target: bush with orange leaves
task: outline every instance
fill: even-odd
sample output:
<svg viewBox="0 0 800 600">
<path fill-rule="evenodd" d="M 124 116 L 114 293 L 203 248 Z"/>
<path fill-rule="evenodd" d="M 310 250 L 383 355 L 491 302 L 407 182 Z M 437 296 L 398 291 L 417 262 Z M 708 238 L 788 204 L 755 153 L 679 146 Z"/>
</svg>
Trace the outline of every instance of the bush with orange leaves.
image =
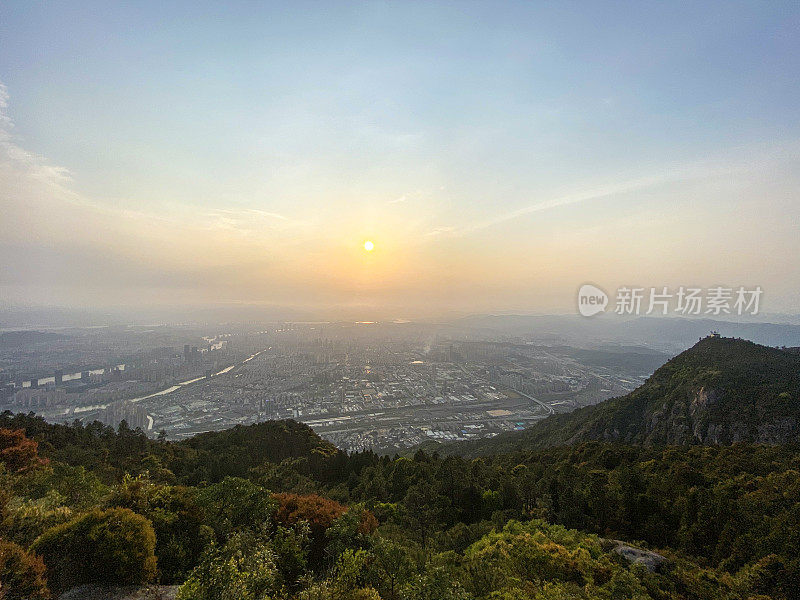
<svg viewBox="0 0 800 600">
<path fill-rule="evenodd" d="M 278 503 L 278 507 L 274 517 L 277 524 L 286 527 L 291 527 L 300 522 L 307 522 L 309 527 L 311 536 L 308 560 L 313 569 L 320 567 L 325 559 L 325 551 L 329 541 L 326 535 L 327 530 L 346 513 L 350 514 L 347 507 L 335 501 L 314 494 L 308 495 L 302 495 L 287 493 L 280 493 L 273 496 Z M 373 533 L 377 527 L 377 522 L 371 512 L 364 510 L 352 515 L 359 521 L 355 528 L 360 534 L 369 535 Z"/>
<path fill-rule="evenodd" d="M 371 511 L 365 509 L 361 512 L 358 529 L 358 533 L 362 535 L 372 535 L 377 529 L 379 524 L 377 519 Z"/>
<path fill-rule="evenodd" d="M 51 596 L 46 581 L 46 567 L 41 557 L 25 551 L 22 547 L 12 542 L 0 539 L 0 599 L 48 600 Z"/>
<path fill-rule="evenodd" d="M 10 472 L 17 473 L 21 473 L 31 469 L 48 463 L 49 461 L 38 456 L 38 442 L 27 438 L 23 430 L 16 430 L 0 428 L 0 463 L 4 463 L 6 467 Z"/>
<path fill-rule="evenodd" d="M 324 535 L 325 530 L 338 518 L 346 512 L 347 508 L 343 505 L 335 501 L 327 499 L 315 494 L 303 495 L 288 493 L 280 493 L 272 495 L 278 503 L 278 508 L 275 514 L 275 519 L 277 523 L 286 527 L 292 526 L 301 521 L 307 521 L 313 536 Z"/>
</svg>

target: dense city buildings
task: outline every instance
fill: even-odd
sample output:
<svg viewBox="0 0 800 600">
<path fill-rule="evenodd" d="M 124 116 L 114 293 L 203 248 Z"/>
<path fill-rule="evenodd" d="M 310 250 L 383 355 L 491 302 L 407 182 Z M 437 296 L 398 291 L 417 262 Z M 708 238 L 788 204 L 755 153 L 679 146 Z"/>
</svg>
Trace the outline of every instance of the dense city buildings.
<svg viewBox="0 0 800 600">
<path fill-rule="evenodd" d="M 550 414 L 572 410 L 633 389 L 650 373 L 640 365 L 598 364 L 592 350 L 550 345 L 507 335 L 479 333 L 450 327 L 399 323 L 282 323 L 255 327 L 205 328 L 180 327 L 80 329 L 34 335 L 24 346 L 2 347 L 0 384 L 2 409 L 37 412 L 52 422 L 98 420 L 116 427 L 123 421 L 153 437 L 161 432 L 176 440 L 201 432 L 272 419 L 293 419 L 305 422 L 343 449 L 399 450 L 429 440 L 461 440 L 492 436 L 502 431 L 521 429 Z"/>
</svg>

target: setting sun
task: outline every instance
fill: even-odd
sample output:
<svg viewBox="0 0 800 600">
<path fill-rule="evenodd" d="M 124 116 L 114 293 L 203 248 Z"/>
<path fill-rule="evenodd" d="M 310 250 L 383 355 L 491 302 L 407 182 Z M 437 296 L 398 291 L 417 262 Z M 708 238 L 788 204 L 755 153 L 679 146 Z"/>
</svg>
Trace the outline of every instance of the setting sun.
<svg viewBox="0 0 800 600">
<path fill-rule="evenodd" d="M 369 252 L 370 251 L 372 251 L 374 247 L 374 245 L 372 241 L 367 240 L 367 241 L 364 242 L 364 249 Z"/>
</svg>

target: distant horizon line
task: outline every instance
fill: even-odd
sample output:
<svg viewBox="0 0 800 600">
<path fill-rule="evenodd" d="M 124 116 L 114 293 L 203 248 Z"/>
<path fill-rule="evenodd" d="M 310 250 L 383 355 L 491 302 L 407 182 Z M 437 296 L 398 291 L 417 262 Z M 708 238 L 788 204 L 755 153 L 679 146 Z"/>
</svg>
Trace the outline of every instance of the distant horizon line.
<svg viewBox="0 0 800 600">
<path fill-rule="evenodd" d="M 703 322 L 739 325 L 751 324 L 800 326 L 800 312 L 766 312 L 737 319 L 732 314 L 726 319 L 719 315 L 620 315 L 610 312 L 586 318 L 575 312 L 537 311 L 453 311 L 445 314 L 421 316 L 355 316 L 351 315 L 323 316 L 312 310 L 273 306 L 245 305 L 213 305 L 189 309 L 178 307 L 163 307 L 137 311 L 121 307 L 95 308 L 27 305 L 29 306 L 0 307 L 0 332 L 27 331 L 38 329 L 79 329 L 121 327 L 146 327 L 211 325 L 288 324 L 308 325 L 319 324 L 387 325 L 392 324 L 450 324 L 471 319 L 490 318 L 563 318 L 589 324 L 600 319 L 604 321 L 628 322 L 645 320 L 677 322 Z M 195 314 L 188 318 L 176 319 L 170 314 L 175 312 L 194 313 L 236 311 L 237 308 L 246 310 L 304 312 L 309 314 L 216 316 Z M 38 318 L 30 322 L 21 321 L 27 315 L 52 312 L 51 316 L 40 314 Z M 324 312 L 351 312 L 347 310 L 332 309 Z M 73 323 L 58 323 L 60 319 L 77 321 Z M 165 313 L 161 317 L 149 313 Z M 14 316 L 21 320 L 15 322 Z M 78 322 L 88 318 L 86 322 Z"/>
</svg>

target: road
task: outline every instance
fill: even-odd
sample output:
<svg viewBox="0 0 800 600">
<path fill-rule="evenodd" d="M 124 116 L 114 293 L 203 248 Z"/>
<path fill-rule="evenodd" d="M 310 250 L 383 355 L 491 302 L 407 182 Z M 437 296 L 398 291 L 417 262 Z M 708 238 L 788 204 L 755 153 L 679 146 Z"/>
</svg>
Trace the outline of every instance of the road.
<svg viewBox="0 0 800 600">
<path fill-rule="evenodd" d="M 512 390 L 516 393 L 527 399 L 536 403 L 546 410 L 551 415 L 555 414 L 555 410 L 549 405 L 529 395 L 518 390 Z M 463 365 L 458 364 L 459 368 L 466 374 L 479 380 L 489 385 L 496 385 L 470 371 Z"/>
<path fill-rule="evenodd" d="M 190 380 L 179 383 L 154 393 L 148 395 L 135 398 L 127 399 L 128 402 L 137 402 L 155 397 L 167 395 L 181 388 L 207 379 L 204 375 Z M 108 407 L 112 402 L 104 404 L 87 406 L 71 407 L 65 411 L 65 415 L 68 415 L 91 411 L 104 409 Z M 228 366 L 213 374 L 212 377 L 216 377 L 227 373 L 236 367 L 243 365 L 269 349 L 264 349 L 256 353 L 239 363 Z M 152 429 L 152 424 L 148 427 Z"/>
</svg>

